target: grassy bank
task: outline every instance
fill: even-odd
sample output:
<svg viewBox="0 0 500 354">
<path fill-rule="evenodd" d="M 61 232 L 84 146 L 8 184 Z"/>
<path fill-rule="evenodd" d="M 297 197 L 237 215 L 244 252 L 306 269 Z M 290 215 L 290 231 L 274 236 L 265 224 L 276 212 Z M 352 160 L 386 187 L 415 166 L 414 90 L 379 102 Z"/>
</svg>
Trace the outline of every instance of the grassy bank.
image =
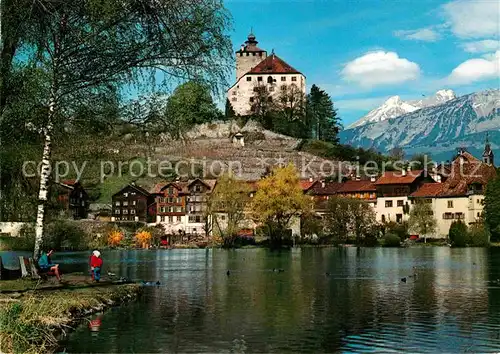
<svg viewBox="0 0 500 354">
<path fill-rule="evenodd" d="M 39 284 L 38 282 L 29 280 L 0 281 L 0 348 L 1 352 L 30 353 L 44 353 L 56 351 L 59 337 L 69 331 L 88 315 L 136 298 L 140 292 L 141 287 L 136 284 L 121 284 L 106 282 L 95 284 L 89 283 L 85 276 L 67 276 L 68 280 L 62 284 L 51 281 Z"/>
</svg>

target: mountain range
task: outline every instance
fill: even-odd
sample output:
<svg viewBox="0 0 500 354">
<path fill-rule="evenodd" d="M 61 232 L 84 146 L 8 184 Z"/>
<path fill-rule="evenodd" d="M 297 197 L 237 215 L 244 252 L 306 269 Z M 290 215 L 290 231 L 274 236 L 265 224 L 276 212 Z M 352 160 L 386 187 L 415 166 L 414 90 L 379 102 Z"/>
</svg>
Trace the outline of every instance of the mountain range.
<svg viewBox="0 0 500 354">
<path fill-rule="evenodd" d="M 493 149 L 500 148 L 500 90 L 488 90 L 457 97 L 452 90 L 440 90 L 432 97 L 409 101 L 403 101 L 397 96 L 392 97 L 381 106 L 375 109 L 340 133 L 341 142 L 364 148 L 373 148 L 381 152 L 386 153 L 397 147 L 403 148 L 407 156 L 417 153 L 430 153 L 435 160 L 445 160 L 450 159 L 458 147 L 465 147 L 476 156 L 481 155 L 487 132 Z"/>
</svg>

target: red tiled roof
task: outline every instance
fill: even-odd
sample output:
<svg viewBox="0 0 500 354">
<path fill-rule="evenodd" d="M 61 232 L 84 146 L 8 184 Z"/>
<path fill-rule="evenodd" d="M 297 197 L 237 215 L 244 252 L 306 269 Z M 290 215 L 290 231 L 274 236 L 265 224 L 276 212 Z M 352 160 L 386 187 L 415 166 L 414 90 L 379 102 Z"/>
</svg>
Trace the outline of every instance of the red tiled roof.
<svg viewBox="0 0 500 354">
<path fill-rule="evenodd" d="M 161 193 L 164 188 L 171 185 L 178 189 L 182 193 L 189 193 L 189 188 L 192 184 L 198 180 L 210 189 L 209 193 L 212 191 L 217 181 L 213 179 L 193 179 L 187 181 L 165 182 L 156 184 L 150 191 L 151 194 L 156 194 Z"/>
<path fill-rule="evenodd" d="M 449 176 L 443 184 L 443 188 L 439 196 L 445 197 L 448 196 L 466 196 L 470 185 L 475 184 L 479 184 L 485 187 L 488 182 L 496 177 L 496 170 L 494 166 L 486 164 L 477 159 L 467 152 L 464 152 L 452 162 Z"/>
<path fill-rule="evenodd" d="M 409 195 L 412 197 L 433 197 L 437 196 L 441 193 L 443 188 L 443 184 L 439 183 L 424 183 L 419 189 L 411 194 Z"/>
<path fill-rule="evenodd" d="M 349 180 L 342 184 L 342 185 L 338 190 L 337 192 L 340 193 L 361 192 L 374 192 L 376 191 L 375 184 L 369 180 L 363 180 L 357 181 L 353 180 Z"/>
<path fill-rule="evenodd" d="M 343 187 L 343 183 L 335 182 L 328 182 L 324 181 L 326 182 L 319 183 L 313 186 L 311 189 L 312 194 L 317 195 L 332 195 L 336 194 L 339 189 Z"/>
<path fill-rule="evenodd" d="M 375 183 L 375 185 L 383 185 L 404 184 L 411 184 L 421 175 L 424 170 L 414 170 L 412 171 L 386 171 Z"/>
<path fill-rule="evenodd" d="M 301 73 L 274 54 L 272 54 L 262 61 L 256 66 L 249 71 L 250 74 L 263 74 L 267 73 L 272 74 L 299 74 Z"/>
<path fill-rule="evenodd" d="M 302 180 L 300 180 L 300 186 L 303 191 L 306 191 L 310 189 L 314 184 L 318 182 L 319 181 Z"/>
</svg>

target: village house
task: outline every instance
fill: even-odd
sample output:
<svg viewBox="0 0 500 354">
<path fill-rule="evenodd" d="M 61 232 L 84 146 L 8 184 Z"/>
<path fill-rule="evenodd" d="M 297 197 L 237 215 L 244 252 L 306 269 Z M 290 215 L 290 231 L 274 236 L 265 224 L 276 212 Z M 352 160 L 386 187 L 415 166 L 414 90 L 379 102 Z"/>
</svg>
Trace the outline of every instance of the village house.
<svg viewBox="0 0 500 354">
<path fill-rule="evenodd" d="M 53 184 L 52 188 L 52 192 L 55 196 L 58 204 L 62 209 L 63 213 L 68 217 L 75 219 L 83 219 L 87 218 L 89 206 L 89 197 L 81 183 L 75 180 L 62 180 Z"/>
<path fill-rule="evenodd" d="M 449 166 L 449 173 L 446 177 L 445 181 L 441 183 L 425 183 L 417 190 L 410 194 L 411 203 L 423 202 L 431 204 L 434 216 L 437 222 L 437 237 L 442 238 L 447 236 L 452 222 L 456 220 L 461 220 L 467 225 L 471 225 L 481 220 L 483 216 L 484 200 L 484 192 L 487 183 L 496 177 L 496 170 L 493 164 L 493 152 L 489 149 L 485 149 L 487 159 L 479 160 L 463 149 L 461 149 L 456 157 Z M 488 148 L 488 141 L 486 145 Z"/>
<path fill-rule="evenodd" d="M 198 179 L 186 181 L 179 181 L 157 184 L 150 193 L 154 196 L 154 204 L 150 209 L 150 214 L 154 216 L 154 222 L 162 225 L 167 233 L 172 234 L 204 235 L 207 228 L 207 223 L 211 220 L 207 220 L 207 201 L 215 186 L 216 180 L 209 179 L 206 180 Z"/>
<path fill-rule="evenodd" d="M 409 201 L 408 196 L 419 188 L 422 184 L 435 182 L 428 174 L 426 170 L 403 170 L 401 171 L 385 171 L 382 175 L 375 183 L 376 193 L 377 197 L 375 206 L 376 218 L 378 222 L 395 222 L 400 223 L 409 219 Z"/>
<path fill-rule="evenodd" d="M 252 114 L 252 106 L 254 102 L 256 93 L 260 87 L 264 88 L 269 94 L 268 101 L 276 100 L 280 93 L 293 88 L 305 94 L 306 90 L 306 79 L 304 75 L 292 67 L 274 53 L 267 57 L 267 51 L 257 47 L 258 42 L 254 34 L 250 33 L 245 43 L 236 53 L 236 82 L 227 90 L 227 98 L 232 106 L 235 113 L 242 116 Z"/>
<path fill-rule="evenodd" d="M 131 183 L 123 188 L 112 196 L 112 214 L 111 221 L 134 221 L 147 222 L 152 220 L 148 212 L 148 206 L 154 201 L 154 197 L 149 192 L 133 183 Z"/>
<path fill-rule="evenodd" d="M 374 208 L 375 208 L 377 201 L 377 190 L 375 184 L 375 177 L 368 180 L 362 180 L 358 178 L 353 180 L 348 180 L 341 184 L 341 187 L 337 191 L 337 196 L 358 199 L 364 201 Z"/>
</svg>

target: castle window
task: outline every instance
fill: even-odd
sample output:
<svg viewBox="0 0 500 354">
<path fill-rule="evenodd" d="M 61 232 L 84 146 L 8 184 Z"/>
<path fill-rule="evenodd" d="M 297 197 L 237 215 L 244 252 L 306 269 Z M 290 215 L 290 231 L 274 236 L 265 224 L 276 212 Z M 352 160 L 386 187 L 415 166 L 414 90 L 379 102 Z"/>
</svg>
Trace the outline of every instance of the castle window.
<svg viewBox="0 0 500 354">
<path fill-rule="evenodd" d="M 257 81 L 261 82 L 262 80 L 262 76 L 258 76 L 260 77 L 257 77 Z"/>
<path fill-rule="evenodd" d="M 249 102 L 254 102 L 254 97 L 250 97 L 249 100 Z"/>
<path fill-rule="evenodd" d="M 296 78 L 295 76 L 291 78 L 291 81 L 297 81 L 297 76 Z"/>
<path fill-rule="evenodd" d="M 282 76 L 281 79 L 281 81 L 284 81 L 282 82 L 286 81 L 286 77 L 284 76 Z"/>
<path fill-rule="evenodd" d="M 252 79 L 249 75 L 246 79 L 247 81 L 251 81 Z"/>
<path fill-rule="evenodd" d="M 237 97 L 233 97 L 232 100 L 233 101 L 237 101 Z"/>
</svg>

